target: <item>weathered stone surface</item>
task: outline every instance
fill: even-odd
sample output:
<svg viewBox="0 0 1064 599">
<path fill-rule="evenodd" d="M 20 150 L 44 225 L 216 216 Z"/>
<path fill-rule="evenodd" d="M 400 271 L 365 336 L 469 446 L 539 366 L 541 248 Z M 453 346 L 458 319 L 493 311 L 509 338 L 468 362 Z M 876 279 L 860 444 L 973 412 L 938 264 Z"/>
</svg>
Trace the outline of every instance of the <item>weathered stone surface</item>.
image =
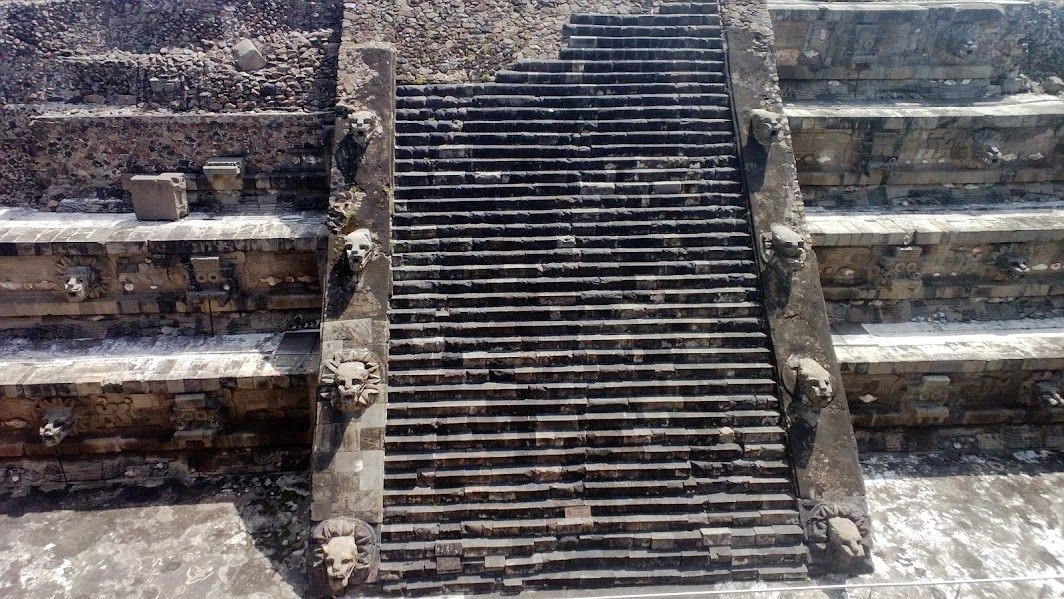
<svg viewBox="0 0 1064 599">
<path fill-rule="evenodd" d="M 268 64 L 257 44 L 252 40 L 247 38 L 243 38 L 236 43 L 232 48 L 233 58 L 240 70 L 247 72 L 255 71 L 264 68 Z"/>
<path fill-rule="evenodd" d="M 189 209 L 184 175 L 180 173 L 163 173 L 158 175 L 134 175 L 126 182 L 125 186 L 132 196 L 133 208 L 138 219 L 148 221 L 158 220 L 167 221 L 175 221 L 187 216 Z"/>
<path fill-rule="evenodd" d="M 1045 383 L 1054 383 L 1064 366 L 1063 323 L 1058 319 L 1038 320 L 943 324 L 867 324 L 839 331 L 834 340 L 843 368 L 843 380 L 849 393 L 874 399 L 852 406 L 859 441 L 870 450 L 932 450 L 960 444 L 973 449 L 993 451 L 1058 447 L 1064 414 L 1041 401 Z"/>
<path fill-rule="evenodd" d="M 761 270 L 761 280 L 778 371 L 788 371 L 787 360 L 793 356 L 811 359 L 823 369 L 817 385 L 807 385 L 808 391 L 823 396 L 829 385 L 834 391 L 834 400 L 818 410 L 809 409 L 793 396 L 783 398 L 788 418 L 789 453 L 794 466 L 799 500 L 832 501 L 864 509 L 864 490 L 850 415 L 828 329 L 828 319 L 818 278 L 816 256 L 811 254 L 784 280 L 772 269 Z M 743 123 L 755 109 L 780 112 L 783 108 L 776 77 L 776 60 L 772 52 L 773 34 L 767 8 L 755 1 L 730 1 L 722 3 L 722 16 L 728 41 L 731 88 L 738 120 Z M 773 226 L 782 240 L 783 229 L 791 229 L 792 246 L 803 233 L 804 207 L 799 189 L 790 129 L 784 128 L 778 141 L 767 148 L 752 141 L 752 131 L 738 130 L 754 230 L 761 239 L 773 239 Z M 812 570 L 855 569 L 852 565 L 838 563 L 813 552 Z"/>
</svg>

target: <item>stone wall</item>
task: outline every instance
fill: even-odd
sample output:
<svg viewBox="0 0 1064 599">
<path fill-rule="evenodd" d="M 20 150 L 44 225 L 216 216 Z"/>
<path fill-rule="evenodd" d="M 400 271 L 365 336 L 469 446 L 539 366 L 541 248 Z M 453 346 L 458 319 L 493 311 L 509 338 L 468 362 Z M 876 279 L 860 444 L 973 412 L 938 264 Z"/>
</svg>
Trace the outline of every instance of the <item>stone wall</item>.
<svg viewBox="0 0 1064 599">
<path fill-rule="evenodd" d="M 323 228 L 321 215 L 290 214 L 285 217 L 255 216 L 230 216 L 219 220 L 197 213 L 175 223 L 143 223 L 131 215 L 73 215 L 10 209 L 0 211 L 0 338 L 111 338 L 125 336 L 141 338 L 155 335 L 266 332 L 316 326 L 321 298 L 317 258 Z M 203 271 L 216 261 L 219 277 L 211 282 Z"/>
<path fill-rule="evenodd" d="M 840 98 L 879 99 L 911 99 L 943 94 L 955 97 L 981 97 L 1000 90 L 1000 80 L 1006 73 L 1020 68 L 1024 54 L 1020 33 L 1024 28 L 1025 5 L 1012 3 L 967 5 L 960 11 L 956 7 L 909 3 L 867 2 L 845 3 L 782 2 L 774 5 L 772 10 L 781 84 L 785 99 Z"/>
<path fill-rule="evenodd" d="M 303 463 L 309 428 L 309 394 L 319 356 L 312 351 L 294 351 L 287 334 L 202 337 L 159 337 L 145 340 L 7 341 L 0 356 L 0 368 L 20 384 L 5 384 L 0 391 L 0 470 L 18 477 L 21 485 L 179 476 L 199 469 L 217 474 L 291 467 Z"/>
<path fill-rule="evenodd" d="M 603 12 L 621 14 L 650 12 L 661 0 L 521 0 L 510 2 L 492 2 L 484 0 L 457 0 L 445 3 L 434 0 L 360 0 L 346 4 L 344 28 L 360 39 L 394 42 L 397 48 L 397 77 L 402 82 L 468 82 L 489 79 L 495 72 L 521 59 L 556 58 L 563 39 L 563 27 L 572 13 Z"/>
<path fill-rule="evenodd" d="M 209 158 L 221 156 L 243 156 L 248 177 L 263 174 L 318 177 L 318 187 L 324 184 L 325 154 L 331 120 L 322 114 L 275 113 L 187 115 L 97 112 L 87 111 L 77 114 L 52 114 L 28 118 L 18 114 L 11 122 L 16 137 L 7 143 L 13 151 L 6 163 L 0 166 L 0 205 L 33 205 L 54 210 L 63 198 L 123 197 L 122 181 L 131 174 L 169 172 L 198 173 Z"/>
<path fill-rule="evenodd" d="M 339 1 L 259 0 L 237 3 L 209 1 L 84 0 L 76 2 L 8 2 L 0 6 L 0 59 L 6 66 L 0 70 L 0 97 L 11 103 L 49 101 L 130 103 L 149 102 L 180 110 L 193 109 L 218 110 L 228 109 L 328 107 L 335 70 L 335 30 L 340 14 Z M 233 44 L 244 37 L 256 40 L 268 65 L 250 73 L 238 67 L 231 52 Z"/>
<path fill-rule="evenodd" d="M 1060 35 L 1064 28 L 1064 0 L 1036 0 L 1025 14 L 1022 29 L 1024 33 L 1023 41 L 1027 46 L 1027 56 L 1022 70 L 1034 79 L 1040 81 L 1050 76 L 1064 77 L 1064 35 Z"/>
</svg>

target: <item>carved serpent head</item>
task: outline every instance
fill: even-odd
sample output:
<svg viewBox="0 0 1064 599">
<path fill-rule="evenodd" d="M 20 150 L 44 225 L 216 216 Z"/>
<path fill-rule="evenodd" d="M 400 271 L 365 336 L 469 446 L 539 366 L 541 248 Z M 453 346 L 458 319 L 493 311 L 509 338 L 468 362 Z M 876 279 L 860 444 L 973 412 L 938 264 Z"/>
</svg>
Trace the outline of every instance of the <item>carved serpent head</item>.
<svg viewBox="0 0 1064 599">
<path fill-rule="evenodd" d="M 376 577 L 378 551 L 375 531 L 363 521 L 351 518 L 334 518 L 319 523 L 311 532 L 312 557 L 311 562 L 312 567 L 319 568 L 331 592 L 337 594 L 342 593 L 352 583 L 373 582 Z"/>
<path fill-rule="evenodd" d="M 54 404 L 45 408 L 41 417 L 41 425 L 38 432 L 43 443 L 48 447 L 55 447 L 68 437 L 75 427 L 77 420 L 73 405 Z"/>
<path fill-rule="evenodd" d="M 63 288 L 68 300 L 74 302 L 80 302 L 86 299 L 97 284 L 100 277 L 94 268 L 87 266 L 73 265 L 66 268 L 65 277 Z"/>
<path fill-rule="evenodd" d="M 346 259 L 352 271 L 359 274 L 368 264 L 373 258 L 376 251 L 376 243 L 373 235 L 367 228 L 360 228 L 348 234 L 344 238 L 344 250 Z"/>
</svg>

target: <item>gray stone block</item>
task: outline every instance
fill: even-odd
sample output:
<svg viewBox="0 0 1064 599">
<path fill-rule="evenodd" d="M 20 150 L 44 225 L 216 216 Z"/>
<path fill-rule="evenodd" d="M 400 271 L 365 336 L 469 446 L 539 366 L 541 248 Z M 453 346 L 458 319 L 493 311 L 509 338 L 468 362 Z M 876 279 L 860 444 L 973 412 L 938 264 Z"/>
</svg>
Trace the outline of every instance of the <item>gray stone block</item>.
<svg viewBox="0 0 1064 599">
<path fill-rule="evenodd" d="M 234 59 L 238 67 L 243 71 L 247 72 L 256 71 L 268 65 L 257 45 L 251 40 L 247 38 L 242 38 L 232 49 Z"/>
<path fill-rule="evenodd" d="M 141 220 L 152 220 L 175 221 L 187 216 L 189 209 L 186 188 L 185 176 L 180 173 L 164 173 L 155 175 L 135 175 L 127 182 L 126 187 L 132 197 L 134 213 Z"/>
</svg>

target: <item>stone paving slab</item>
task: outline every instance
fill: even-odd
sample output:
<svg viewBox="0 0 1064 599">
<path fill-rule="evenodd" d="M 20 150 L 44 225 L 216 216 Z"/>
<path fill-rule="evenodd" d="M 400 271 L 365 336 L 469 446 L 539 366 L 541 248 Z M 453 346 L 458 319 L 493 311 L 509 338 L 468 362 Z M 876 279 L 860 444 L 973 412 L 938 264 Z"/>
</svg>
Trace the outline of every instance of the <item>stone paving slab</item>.
<svg viewBox="0 0 1064 599">
<path fill-rule="evenodd" d="M 937 105 L 915 102 L 893 102 L 887 103 L 794 101 L 786 104 L 784 110 L 792 130 L 838 128 L 853 128 L 853 122 L 876 119 L 883 128 L 967 128 L 975 122 L 992 121 L 994 128 L 1027 127 L 1058 122 L 1064 115 L 1064 99 L 1049 94 L 1023 94 L 953 105 Z M 890 121 L 905 121 L 895 125 Z"/>
<path fill-rule="evenodd" d="M 264 385 L 286 386 L 290 377 L 303 377 L 316 371 L 318 358 L 316 353 L 292 354 L 274 354 L 284 334 L 278 333 L 199 337 L 183 336 L 112 340 L 90 340 L 38 344 L 16 340 L 6 342 L 0 349 L 0 371 L 5 373 L 0 396 L 19 397 L 31 390 L 42 390 L 61 387 L 76 387 L 78 394 L 101 393 L 108 389 L 127 391 L 182 393 L 204 391 L 207 386 L 216 389 L 222 380 L 234 380 L 240 389 Z"/>
<path fill-rule="evenodd" d="M 1018 210 L 978 212 L 941 212 L 907 213 L 873 212 L 861 213 L 820 213 L 807 215 L 806 222 L 815 246 L 853 246 L 964 243 L 999 243 L 1064 240 L 1064 208 L 1040 210 Z"/>
<path fill-rule="evenodd" d="M 294 251 L 314 251 L 319 239 L 325 235 L 324 213 L 300 212 L 282 215 L 231 215 L 221 216 L 204 213 L 193 213 L 181 220 L 172 222 L 140 221 L 131 213 L 115 214 L 53 213 L 15 208 L 0 208 L 0 253 L 23 255 L 63 253 L 63 244 L 78 244 L 78 253 L 109 254 L 139 253 L 149 249 L 151 245 L 168 243 L 194 244 L 198 242 L 226 242 L 232 251 L 250 250 L 267 251 L 287 250 Z"/>
<path fill-rule="evenodd" d="M 971 323 L 941 323 L 855 324 L 836 326 L 833 338 L 836 353 L 845 370 L 871 374 L 897 372 L 972 372 L 1009 369 L 1016 370 L 1064 369 L 1064 318 L 1032 320 L 986 321 Z"/>
</svg>

